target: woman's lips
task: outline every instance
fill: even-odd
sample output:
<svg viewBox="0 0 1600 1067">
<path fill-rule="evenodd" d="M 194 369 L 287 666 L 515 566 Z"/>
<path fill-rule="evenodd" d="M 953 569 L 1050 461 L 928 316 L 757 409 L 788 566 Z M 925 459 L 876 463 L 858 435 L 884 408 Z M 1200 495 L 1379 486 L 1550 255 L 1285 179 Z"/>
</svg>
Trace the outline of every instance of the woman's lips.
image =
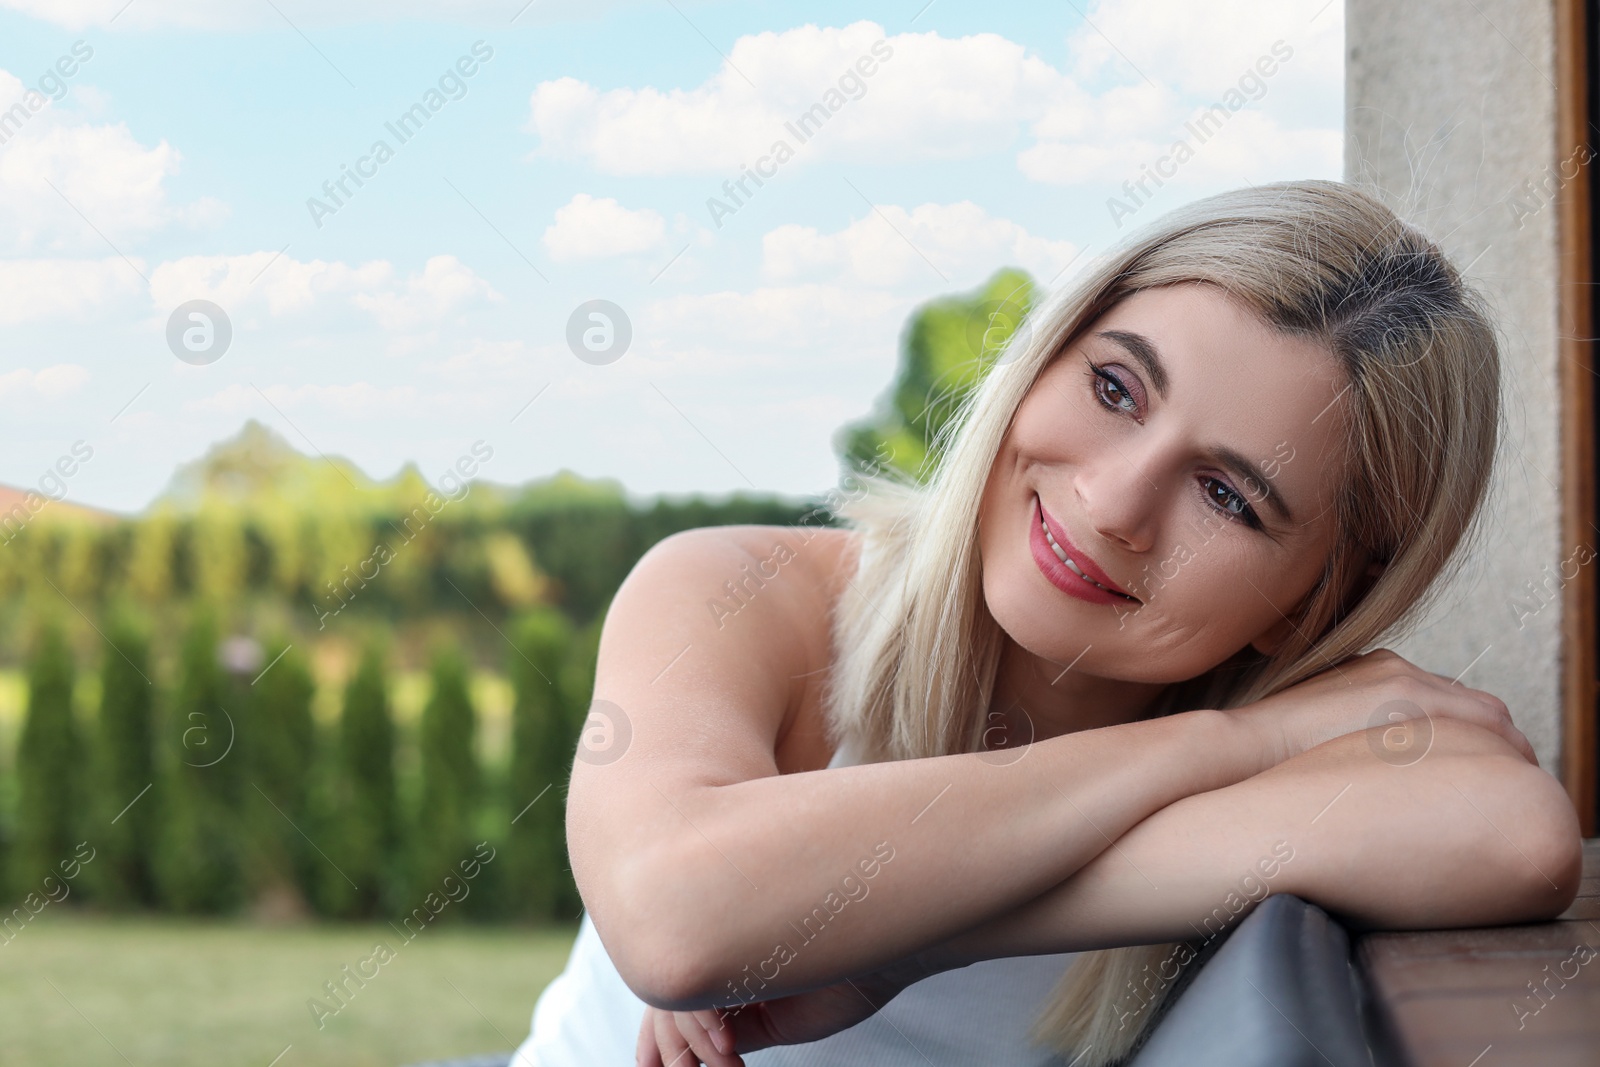
<svg viewBox="0 0 1600 1067">
<path fill-rule="evenodd" d="M 1140 602 L 1116 585 L 1095 562 L 1072 545 L 1059 523 L 1043 509 L 1041 502 L 1036 494 L 1033 503 L 1030 537 L 1031 554 L 1048 580 L 1068 594 L 1095 603 Z"/>
</svg>

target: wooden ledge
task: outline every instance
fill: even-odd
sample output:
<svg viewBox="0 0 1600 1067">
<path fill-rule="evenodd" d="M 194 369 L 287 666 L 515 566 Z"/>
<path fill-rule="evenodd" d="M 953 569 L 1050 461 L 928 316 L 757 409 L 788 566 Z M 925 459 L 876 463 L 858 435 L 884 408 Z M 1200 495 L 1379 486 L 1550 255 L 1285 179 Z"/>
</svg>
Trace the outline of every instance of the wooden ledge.
<svg viewBox="0 0 1600 1067">
<path fill-rule="evenodd" d="M 1404 1067 L 1496 1067 L 1511 1064 L 1530 1067 L 1593 1067 L 1600 1062 L 1600 837 L 1585 841 L 1583 880 L 1578 897 L 1567 911 L 1551 922 L 1498 927 L 1366 935 L 1358 939 L 1355 956 L 1370 987 L 1380 1026 Z"/>
</svg>

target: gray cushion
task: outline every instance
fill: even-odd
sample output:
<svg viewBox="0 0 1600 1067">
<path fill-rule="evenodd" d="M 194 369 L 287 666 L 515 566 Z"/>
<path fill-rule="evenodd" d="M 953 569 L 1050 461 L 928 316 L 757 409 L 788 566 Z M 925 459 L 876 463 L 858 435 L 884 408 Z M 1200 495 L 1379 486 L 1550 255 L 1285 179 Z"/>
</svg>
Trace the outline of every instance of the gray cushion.
<svg viewBox="0 0 1600 1067">
<path fill-rule="evenodd" d="M 1369 1048 L 1363 1025 L 1361 984 L 1350 957 L 1346 931 L 1320 908 L 1291 894 L 1270 895 L 1229 935 L 1167 1007 L 1129 1061 L 1131 1067 L 1367 1067 L 1386 1058 Z"/>
</svg>

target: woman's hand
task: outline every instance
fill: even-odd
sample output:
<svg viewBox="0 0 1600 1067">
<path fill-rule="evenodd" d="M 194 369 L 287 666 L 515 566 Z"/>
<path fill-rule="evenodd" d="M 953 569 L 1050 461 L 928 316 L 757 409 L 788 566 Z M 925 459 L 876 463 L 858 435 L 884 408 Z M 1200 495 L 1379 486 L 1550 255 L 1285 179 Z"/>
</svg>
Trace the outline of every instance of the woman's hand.
<svg viewBox="0 0 1600 1067">
<path fill-rule="evenodd" d="M 740 1046 L 734 1035 L 735 1010 L 709 1009 L 693 1011 L 672 1011 L 646 1006 L 636 1046 L 636 1067 L 693 1067 L 702 1063 L 715 1067 L 743 1067 L 744 1061 L 734 1051 Z M 745 1046 L 741 1051 L 753 1051 Z"/>
<path fill-rule="evenodd" d="M 1431 737 L 1428 719 L 1448 716 L 1498 733 L 1537 767 L 1537 760 L 1525 735 L 1513 725 L 1505 703 L 1490 693 L 1466 687 L 1414 665 L 1390 650 L 1380 649 L 1347 660 L 1273 696 L 1223 713 L 1257 733 L 1275 765 L 1333 738 L 1375 727 L 1385 728 L 1372 738 L 1398 756 Z"/>
<path fill-rule="evenodd" d="M 638 1067 L 691 1067 L 703 1063 L 710 1067 L 744 1067 L 740 1054 L 774 1046 L 815 1041 L 847 1029 L 872 1015 L 917 978 L 929 973 L 912 964 L 910 968 L 892 968 L 810 991 L 732 1008 L 673 1012 L 647 1006 L 635 1051 Z"/>
</svg>

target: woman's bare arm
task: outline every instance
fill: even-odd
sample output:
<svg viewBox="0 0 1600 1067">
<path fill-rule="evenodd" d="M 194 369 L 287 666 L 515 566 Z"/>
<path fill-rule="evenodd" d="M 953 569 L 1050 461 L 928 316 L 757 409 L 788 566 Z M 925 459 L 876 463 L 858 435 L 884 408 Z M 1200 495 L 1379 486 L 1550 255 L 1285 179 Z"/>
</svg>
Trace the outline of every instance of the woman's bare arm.
<svg viewBox="0 0 1600 1067">
<path fill-rule="evenodd" d="M 1576 898 L 1581 872 L 1581 836 L 1576 816 L 1560 783 L 1492 732 L 1451 719 L 1435 720 L 1433 746 L 1417 763 L 1400 767 L 1377 758 L 1366 733 L 1347 733 L 1235 785 L 1182 799 L 1148 818 L 1057 887 L 1008 915 L 990 920 L 901 964 L 908 980 L 989 958 L 1209 938 L 1233 926 L 1270 892 L 1292 892 L 1331 911 L 1352 929 L 1420 929 L 1538 921 L 1558 915 Z"/>
<path fill-rule="evenodd" d="M 660 544 L 636 567 L 610 607 L 601 643 L 595 694 L 627 718 L 632 737 L 620 759 L 594 758 L 580 745 L 568 803 L 568 848 L 585 904 L 624 980 L 649 1004 L 675 1009 L 803 991 L 888 964 L 1019 906 L 1064 880 L 1142 820 L 1183 797 L 1224 787 L 1260 772 L 1273 758 L 1251 731 L 1219 712 L 1195 712 L 1037 741 L 1009 767 L 978 753 L 779 775 L 773 759 L 785 714 L 828 661 L 828 589 L 811 563 L 834 549 L 794 529 L 749 527 L 679 535 Z M 760 586 L 746 585 L 747 603 L 730 618 L 710 605 L 730 602 L 724 584 L 754 571 L 779 542 L 796 554 Z"/>
</svg>

